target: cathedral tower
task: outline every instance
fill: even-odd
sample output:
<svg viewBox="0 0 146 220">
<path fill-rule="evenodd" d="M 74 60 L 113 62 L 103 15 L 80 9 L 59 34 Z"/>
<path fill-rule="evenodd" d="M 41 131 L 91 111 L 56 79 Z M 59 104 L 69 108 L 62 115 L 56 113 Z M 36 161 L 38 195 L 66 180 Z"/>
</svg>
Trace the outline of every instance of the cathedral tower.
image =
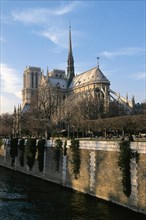
<svg viewBox="0 0 146 220">
<path fill-rule="evenodd" d="M 31 66 L 27 67 L 26 68 L 24 71 L 23 78 L 23 82 L 22 99 L 22 103 L 23 101 L 22 108 L 24 108 L 28 103 L 29 105 L 32 99 L 32 97 L 38 89 L 39 85 L 42 75 L 41 68 L 37 67 L 29 67 Z"/>
<path fill-rule="evenodd" d="M 72 46 L 71 35 L 71 27 L 69 24 L 69 48 L 68 52 L 67 67 L 67 87 L 69 87 L 72 80 L 75 75 L 74 72 L 74 62 L 72 50 Z"/>
</svg>

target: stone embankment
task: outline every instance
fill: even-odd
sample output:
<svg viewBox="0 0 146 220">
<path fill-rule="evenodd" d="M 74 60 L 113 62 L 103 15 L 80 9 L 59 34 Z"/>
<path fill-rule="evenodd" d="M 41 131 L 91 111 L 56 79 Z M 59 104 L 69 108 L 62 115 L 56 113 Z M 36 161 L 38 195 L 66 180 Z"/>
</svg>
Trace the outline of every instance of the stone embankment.
<svg viewBox="0 0 146 220">
<path fill-rule="evenodd" d="M 101 141 L 79 140 L 79 149 L 74 150 L 70 147 L 71 143 L 68 139 L 66 147 L 66 150 L 62 149 L 58 150 L 54 147 L 45 147 L 43 151 L 36 149 L 34 160 L 32 164 L 28 160 L 32 156 L 28 149 L 23 151 L 19 146 L 15 158 L 12 158 L 12 153 L 10 147 L 3 145 L 0 149 L 0 165 L 12 169 L 62 185 L 91 195 L 100 198 L 104 199 L 142 213 L 146 214 L 146 142 L 133 142 L 129 143 L 129 149 L 126 144 L 122 150 L 120 142 L 112 141 Z M 130 151 L 130 157 L 129 161 L 127 156 Z M 42 157 L 40 152 L 44 152 Z"/>
</svg>

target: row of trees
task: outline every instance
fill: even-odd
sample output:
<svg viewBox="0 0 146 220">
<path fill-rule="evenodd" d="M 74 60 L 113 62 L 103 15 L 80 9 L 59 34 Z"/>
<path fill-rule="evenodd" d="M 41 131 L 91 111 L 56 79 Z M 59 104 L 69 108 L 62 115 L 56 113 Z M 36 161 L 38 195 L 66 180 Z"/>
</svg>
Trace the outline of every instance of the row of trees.
<svg viewBox="0 0 146 220">
<path fill-rule="evenodd" d="M 44 136 L 44 135 L 48 137 L 54 134 L 60 135 L 64 130 L 68 136 L 72 133 L 72 136 L 81 134 L 83 136 L 87 133 L 92 132 L 112 130 L 117 130 L 131 132 L 138 132 L 146 130 L 146 120 L 145 118 L 146 104 L 141 104 L 130 113 L 130 115 L 127 115 L 127 108 L 115 102 L 111 102 L 109 105 L 109 111 L 107 112 L 104 111 L 104 102 L 97 97 L 94 97 L 90 94 L 76 94 L 69 96 L 64 100 L 65 97 L 62 94 L 59 87 L 53 88 L 44 83 L 39 90 L 39 92 L 34 95 L 32 101 L 30 105 L 29 111 L 21 113 L 19 116 L 19 124 L 21 125 L 21 129 L 18 133 L 23 136 L 29 135 L 36 136 Z M 14 132 L 14 119 L 13 115 L 8 114 L 0 115 L 0 121 L 1 125 L 0 130 L 0 135 L 8 135 L 12 134 L 12 129 Z"/>
</svg>

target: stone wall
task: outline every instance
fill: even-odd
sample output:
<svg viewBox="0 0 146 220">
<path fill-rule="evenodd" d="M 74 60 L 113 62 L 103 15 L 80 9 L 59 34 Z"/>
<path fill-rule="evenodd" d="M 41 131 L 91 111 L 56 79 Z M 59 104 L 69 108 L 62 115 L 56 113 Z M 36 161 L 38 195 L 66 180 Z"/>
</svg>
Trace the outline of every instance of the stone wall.
<svg viewBox="0 0 146 220">
<path fill-rule="evenodd" d="M 20 157 L 21 153 L 19 149 L 18 154 L 19 155 L 15 158 L 15 162 L 13 168 L 11 165 L 12 158 L 10 156 L 10 151 L 9 147 L 2 146 L 0 150 L 0 165 L 31 175 L 51 181 L 74 189 L 115 203 L 146 214 L 146 142 L 132 142 L 130 146 L 133 152 L 138 152 L 139 156 L 137 161 L 136 158 L 132 158 L 130 162 L 131 176 L 131 194 L 128 198 L 123 192 L 122 179 L 122 173 L 118 165 L 120 150 L 118 142 L 106 141 L 102 141 L 98 142 L 94 141 L 80 141 L 80 148 L 79 152 L 80 158 L 80 171 L 76 179 L 73 170 L 73 165 L 72 152 L 70 148 L 70 143 L 68 140 L 67 147 L 67 155 L 64 155 L 62 150 L 59 161 L 59 165 L 57 168 L 57 162 L 55 159 L 55 151 L 54 147 L 46 147 L 44 154 L 44 168 L 42 172 L 39 171 L 38 166 L 37 156 L 32 170 L 29 170 L 25 156 L 24 164 L 23 168 L 20 164 Z"/>
</svg>

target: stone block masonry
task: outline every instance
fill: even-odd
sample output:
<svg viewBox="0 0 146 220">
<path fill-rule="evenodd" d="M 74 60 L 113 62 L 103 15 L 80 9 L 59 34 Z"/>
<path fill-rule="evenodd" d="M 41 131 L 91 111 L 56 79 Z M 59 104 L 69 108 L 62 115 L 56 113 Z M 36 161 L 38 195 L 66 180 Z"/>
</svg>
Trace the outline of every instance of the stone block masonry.
<svg viewBox="0 0 146 220">
<path fill-rule="evenodd" d="M 59 161 L 59 165 L 57 169 L 55 157 L 55 147 L 47 147 L 44 152 L 44 165 L 42 173 L 38 170 L 38 160 L 37 156 L 31 171 L 27 165 L 27 159 L 24 153 L 24 165 L 20 164 L 20 159 L 21 153 L 18 149 L 18 154 L 16 158 L 15 157 L 15 162 L 12 167 L 12 159 L 10 155 L 10 151 L 9 147 L 2 146 L 0 149 L 0 165 L 14 170 L 18 171 L 50 181 L 91 195 L 100 198 L 104 199 L 129 208 L 136 211 L 146 214 L 146 142 L 130 142 L 130 148 L 132 152 L 132 155 L 137 155 L 139 157 L 133 156 L 130 161 L 130 175 L 131 191 L 130 196 L 126 196 L 123 191 L 122 172 L 118 164 L 119 160 L 120 150 L 119 142 L 111 141 L 80 141 L 80 145 L 79 156 L 80 160 L 79 171 L 77 178 L 75 178 L 73 171 L 73 162 L 72 155 L 70 147 L 70 141 L 67 142 L 67 153 L 65 156 L 62 149 Z"/>
</svg>

